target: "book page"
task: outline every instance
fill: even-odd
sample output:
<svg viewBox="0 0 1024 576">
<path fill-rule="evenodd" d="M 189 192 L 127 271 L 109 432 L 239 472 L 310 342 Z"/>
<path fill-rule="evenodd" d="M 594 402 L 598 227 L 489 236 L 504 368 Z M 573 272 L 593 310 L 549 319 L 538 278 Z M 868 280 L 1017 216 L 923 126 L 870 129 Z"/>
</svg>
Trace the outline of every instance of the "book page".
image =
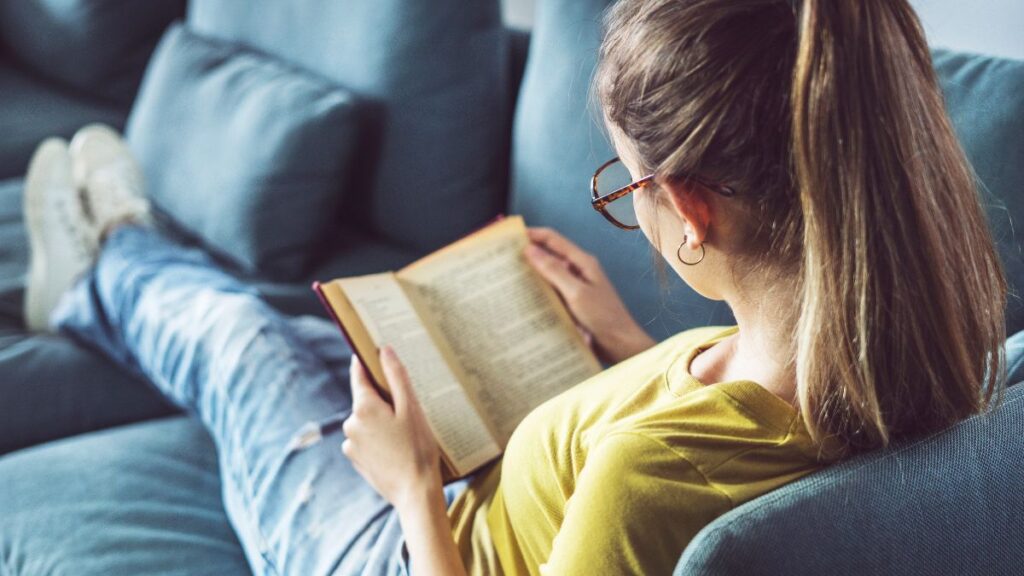
<svg viewBox="0 0 1024 576">
<path fill-rule="evenodd" d="M 392 347 L 405 366 L 414 390 L 439 444 L 459 474 L 471 471 L 499 454 L 501 450 L 492 437 L 488 428 L 422 323 L 415 310 L 393 274 L 388 273 L 336 280 L 357 313 L 378 349 L 385 344 Z"/>
<path fill-rule="evenodd" d="M 526 261 L 522 251 L 528 242 L 522 218 L 512 217 L 490 226 L 415 263 L 396 274 L 420 310 L 446 342 L 465 377 L 474 399 L 502 447 L 521 420 L 537 405 L 600 371 L 600 364 L 583 340 L 558 295 Z"/>
</svg>

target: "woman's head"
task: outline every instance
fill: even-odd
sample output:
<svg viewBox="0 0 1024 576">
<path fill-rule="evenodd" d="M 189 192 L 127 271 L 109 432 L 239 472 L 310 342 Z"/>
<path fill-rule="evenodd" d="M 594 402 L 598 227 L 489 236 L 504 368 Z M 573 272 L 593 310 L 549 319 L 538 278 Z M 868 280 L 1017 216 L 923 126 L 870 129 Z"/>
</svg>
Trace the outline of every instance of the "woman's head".
<svg viewBox="0 0 1024 576">
<path fill-rule="evenodd" d="M 635 194 L 636 213 L 645 232 L 670 264 L 696 291 L 716 299 L 758 290 L 788 290 L 792 297 L 792 337 L 800 406 L 812 435 L 833 438 L 850 451 L 884 445 L 893 437 L 936 430 L 982 408 L 1003 372 L 1005 283 L 968 166 L 947 117 L 921 27 L 906 0 L 621 0 L 609 12 L 595 87 L 616 148 L 634 175 L 656 173 L 658 184 Z M 696 174 L 737 190 L 735 196 L 724 198 L 686 176 Z M 706 250 L 707 257 L 697 267 L 682 264 L 676 252 L 684 256 Z"/>
</svg>

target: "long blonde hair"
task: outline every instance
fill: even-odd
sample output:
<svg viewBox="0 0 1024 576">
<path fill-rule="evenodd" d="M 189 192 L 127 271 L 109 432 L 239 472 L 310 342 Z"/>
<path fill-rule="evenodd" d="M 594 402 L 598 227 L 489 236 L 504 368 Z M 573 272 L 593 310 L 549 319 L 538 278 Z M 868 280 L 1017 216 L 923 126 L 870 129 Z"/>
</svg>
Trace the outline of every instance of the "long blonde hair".
<svg viewBox="0 0 1024 576">
<path fill-rule="evenodd" d="M 839 456 L 888 444 L 892 439 L 936 431 L 983 409 L 1003 383 L 1006 283 L 978 197 L 974 177 L 948 119 L 924 35 L 912 7 L 902 0 L 624 0 L 609 10 L 595 85 L 606 119 L 630 138 L 646 168 L 668 179 L 696 172 L 734 187 L 753 212 L 749 262 L 786 271 L 799 279 L 801 298 L 793 336 L 799 405 L 808 429 L 817 441 L 831 440 Z"/>
</svg>

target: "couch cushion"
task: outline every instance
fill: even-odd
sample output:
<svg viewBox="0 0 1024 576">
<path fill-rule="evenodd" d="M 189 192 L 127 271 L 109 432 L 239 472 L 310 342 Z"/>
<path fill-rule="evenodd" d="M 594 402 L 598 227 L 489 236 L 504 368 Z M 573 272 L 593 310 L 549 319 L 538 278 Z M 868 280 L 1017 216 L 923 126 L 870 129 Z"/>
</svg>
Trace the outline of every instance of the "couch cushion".
<svg viewBox="0 0 1024 576">
<path fill-rule="evenodd" d="M 23 179 L 0 180 L 0 326 L 20 326 L 22 318 L 21 295 L 27 269 L 28 255 L 27 237 L 23 217 Z"/>
<path fill-rule="evenodd" d="M 313 246 L 331 230 L 338 201 L 350 182 L 350 161 L 358 134 L 355 100 L 349 93 L 315 77 L 238 46 L 205 39 L 179 24 L 169 29 L 154 56 L 128 122 L 127 139 L 146 172 L 149 196 L 182 227 L 203 239 L 209 247 L 234 258 L 247 271 L 261 270 L 274 276 L 294 279 L 302 270 Z"/>
<path fill-rule="evenodd" d="M 0 92 L 2 99 L 0 110 L 0 179 L 24 175 L 30 158 L 36 146 L 46 137 L 55 136 L 70 138 L 78 128 L 92 122 L 101 122 L 121 128 L 127 115 L 127 108 L 104 103 L 91 98 L 63 91 L 51 83 L 29 75 L 8 62 L 0 59 Z"/>
<path fill-rule="evenodd" d="M 1024 220 L 1024 62 L 998 58 L 935 50 L 934 63 L 941 81 L 949 112 L 964 148 L 980 180 L 982 196 L 1007 275 L 1011 291 L 1007 315 L 1008 333 L 1014 333 L 1024 328 L 1024 232 L 1018 228 Z"/>
<path fill-rule="evenodd" d="M 178 409 L 171 405 L 144 379 L 131 375 L 92 351 L 82 348 L 64 336 L 27 334 L 20 327 L 0 326 L 0 454 L 87 432 L 178 413 Z"/>
<path fill-rule="evenodd" d="M 5 456 L 0 462 L 0 486 L 4 486 L 0 504 L 0 564 L 5 575 L 72 574 L 83 576 L 201 576 L 247 575 L 251 573 L 222 507 L 216 451 L 201 425 L 188 418 L 180 417 L 86 435 Z"/>
<path fill-rule="evenodd" d="M 376 104 L 372 137 L 360 146 L 361 194 L 350 197 L 342 217 L 349 224 L 421 252 L 449 242 L 483 224 L 501 210 L 506 188 L 506 140 L 508 72 L 505 38 L 498 0 L 344 0 L 249 0 L 244 6 L 219 0 L 191 0 L 188 11 L 188 23 L 200 34 L 241 42 L 321 74 Z"/>
<path fill-rule="evenodd" d="M 315 315 L 327 318 L 326 310 L 310 286 L 313 281 L 327 281 L 336 278 L 374 273 L 384 270 L 396 270 L 416 259 L 417 251 L 362 233 L 342 228 L 333 233 L 329 241 L 320 246 L 318 252 L 329 254 L 308 276 L 308 281 L 300 283 L 283 283 L 260 280 L 255 281 L 255 287 L 268 303 L 287 315 Z"/>
<path fill-rule="evenodd" d="M 1020 489 L 1021 464 L 1024 460 L 1024 387 L 1014 386 L 1006 391 L 1003 404 L 991 413 L 977 416 L 926 440 L 858 458 L 814 474 L 734 509 L 701 531 L 688 546 L 676 569 L 676 575 L 841 575 L 892 574 L 930 576 L 938 574 L 1015 574 L 1024 563 L 1023 530 L 1020 520 L 1024 511 L 1024 493 Z"/>
<path fill-rule="evenodd" d="M 164 28 L 174 19 L 184 13 L 185 0 L 150 0 L 143 2 L 128 0 L 64 0 L 58 1 L 0 1 L 0 39 L 6 46 L 11 56 L 40 75 L 72 89 L 81 90 L 125 105 L 131 102 L 150 54 Z"/>
</svg>

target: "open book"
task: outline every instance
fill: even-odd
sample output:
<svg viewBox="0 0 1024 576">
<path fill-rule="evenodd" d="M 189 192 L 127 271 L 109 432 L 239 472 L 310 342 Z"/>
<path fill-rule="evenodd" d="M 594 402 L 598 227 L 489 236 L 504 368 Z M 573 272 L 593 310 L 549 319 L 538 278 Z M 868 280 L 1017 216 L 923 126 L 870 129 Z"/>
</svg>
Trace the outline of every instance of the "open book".
<svg viewBox="0 0 1024 576">
<path fill-rule="evenodd" d="M 465 476 L 501 454 L 516 425 L 536 406 L 601 370 L 601 366 L 581 336 L 559 295 L 527 263 L 522 251 L 529 242 L 522 217 L 509 217 L 498 221 L 398 271 L 315 283 L 314 287 L 383 395 L 390 400 L 379 356 L 380 346 L 391 345 L 407 369 L 411 383 L 443 453 L 443 470 L 447 480 Z"/>
</svg>

